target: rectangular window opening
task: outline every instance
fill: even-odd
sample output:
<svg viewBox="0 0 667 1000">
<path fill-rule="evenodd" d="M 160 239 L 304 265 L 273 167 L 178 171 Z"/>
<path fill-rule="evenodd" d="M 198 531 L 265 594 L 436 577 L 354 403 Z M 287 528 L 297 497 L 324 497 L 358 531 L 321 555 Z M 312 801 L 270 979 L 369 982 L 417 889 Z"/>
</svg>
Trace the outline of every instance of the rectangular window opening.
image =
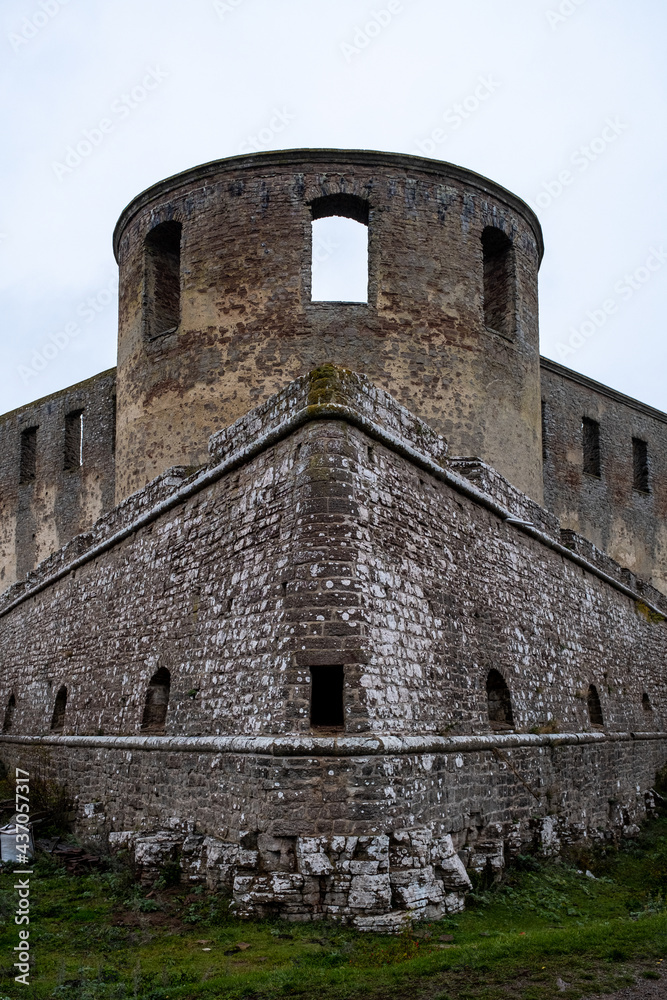
<svg viewBox="0 0 667 1000">
<path fill-rule="evenodd" d="M 503 231 L 494 227 L 486 227 L 482 233 L 483 265 L 483 291 L 484 323 L 487 328 L 508 337 L 513 337 L 515 332 L 515 295 L 514 252 L 512 242 Z"/>
<path fill-rule="evenodd" d="M 20 455 L 19 482 L 22 484 L 32 482 L 36 477 L 37 427 L 32 427 L 22 431 L 20 437 Z"/>
<path fill-rule="evenodd" d="M 647 443 L 641 439 L 633 438 L 632 441 L 633 463 L 633 488 L 638 491 L 645 493 L 650 493 L 649 473 Z"/>
<path fill-rule="evenodd" d="M 337 216 L 329 216 L 313 220 L 312 225 L 311 301 L 368 303 L 368 225 L 353 219 Z"/>
<path fill-rule="evenodd" d="M 83 463 L 83 410 L 77 410 L 66 414 L 65 419 L 64 460 L 64 469 L 69 471 L 80 468 Z"/>
<path fill-rule="evenodd" d="M 542 399 L 541 406 L 541 426 L 542 448 L 542 457 L 544 463 L 547 459 L 547 420 L 546 403 Z"/>
<path fill-rule="evenodd" d="M 311 706 L 310 721 L 313 728 L 342 731 L 344 727 L 343 693 L 344 687 L 344 670 L 342 664 L 332 666 L 315 666 L 310 668 L 311 676 Z"/>
<path fill-rule="evenodd" d="M 600 478 L 601 474 L 600 428 L 599 423 L 591 418 L 584 417 L 582 421 L 583 470 L 587 474 Z"/>
<path fill-rule="evenodd" d="M 145 241 L 145 323 L 146 335 L 151 339 L 175 332 L 180 323 L 181 303 L 180 271 L 181 267 L 181 223 L 170 221 L 155 226 L 147 235 Z"/>
</svg>

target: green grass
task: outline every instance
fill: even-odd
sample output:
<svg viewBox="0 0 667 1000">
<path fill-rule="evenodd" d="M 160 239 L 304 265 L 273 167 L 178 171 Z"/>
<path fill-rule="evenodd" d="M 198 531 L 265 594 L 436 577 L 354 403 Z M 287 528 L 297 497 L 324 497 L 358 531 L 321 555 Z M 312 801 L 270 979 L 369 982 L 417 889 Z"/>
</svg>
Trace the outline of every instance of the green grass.
<svg viewBox="0 0 667 1000">
<path fill-rule="evenodd" d="M 13 981 L 12 950 L 19 937 L 13 919 L 16 902 L 11 872 L 0 877 L 0 999 L 61 1000 L 267 1000 L 289 997 L 323 1000 L 501 1000 L 546 1000 L 557 997 L 568 1000 L 626 985 L 636 977 L 659 978 L 667 961 L 667 817 L 650 823 L 638 842 L 604 853 L 580 854 L 560 863 L 521 856 L 500 887 L 478 888 L 467 912 L 395 937 L 359 934 L 331 923 L 291 924 L 275 921 L 242 922 L 230 916 L 224 897 L 161 882 L 150 892 L 134 883 L 130 867 L 110 860 L 108 870 L 86 876 L 70 876 L 50 858 L 41 857 L 32 876 L 31 947 L 34 963 L 28 988 Z M 598 877 L 591 879 L 577 870 L 589 868 Z M 569 985 L 559 991 L 557 978 Z"/>
</svg>

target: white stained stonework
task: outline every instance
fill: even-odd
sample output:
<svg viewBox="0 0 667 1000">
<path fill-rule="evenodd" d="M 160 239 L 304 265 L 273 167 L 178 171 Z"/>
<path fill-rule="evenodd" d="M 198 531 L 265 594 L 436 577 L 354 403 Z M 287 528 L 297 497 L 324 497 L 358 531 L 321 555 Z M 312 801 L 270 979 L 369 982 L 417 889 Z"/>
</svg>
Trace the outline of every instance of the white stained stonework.
<svg viewBox="0 0 667 1000">
<path fill-rule="evenodd" d="M 271 838 L 261 834 L 258 838 L 259 850 L 250 849 L 212 837 L 190 834 L 181 839 L 171 831 L 159 831 L 153 834 L 113 833 L 109 838 L 111 849 L 134 848 L 134 858 L 144 884 L 159 877 L 165 865 L 178 861 L 186 881 L 231 893 L 230 908 L 241 917 L 260 917 L 278 914 L 287 919 L 304 921 L 326 917 L 345 923 L 353 923 L 358 929 L 387 933 L 398 932 L 415 920 L 432 920 L 463 909 L 466 893 L 472 886 L 450 836 L 434 839 L 430 830 L 424 829 L 396 831 L 392 836 Z"/>
</svg>

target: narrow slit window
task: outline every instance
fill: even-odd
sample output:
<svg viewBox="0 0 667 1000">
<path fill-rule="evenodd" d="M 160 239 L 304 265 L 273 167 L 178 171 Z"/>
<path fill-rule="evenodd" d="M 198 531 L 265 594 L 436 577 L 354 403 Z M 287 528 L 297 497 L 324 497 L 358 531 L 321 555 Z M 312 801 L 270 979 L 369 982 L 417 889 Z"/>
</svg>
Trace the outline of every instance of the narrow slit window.
<svg viewBox="0 0 667 1000">
<path fill-rule="evenodd" d="M 492 669 L 487 676 L 486 687 L 489 722 L 492 728 L 498 730 L 513 728 L 513 716 L 509 688 L 499 671 Z"/>
<path fill-rule="evenodd" d="M 144 291 L 145 323 L 146 334 L 150 340 L 174 332 L 180 324 L 181 300 L 180 276 L 181 238 L 182 225 L 177 222 L 171 221 L 160 224 L 152 229 L 145 238 L 145 287 Z"/>
<path fill-rule="evenodd" d="M 8 733 L 11 731 L 16 704 L 16 699 L 14 694 L 12 693 L 9 698 L 7 704 L 4 717 L 2 729 L 2 733 Z"/>
<path fill-rule="evenodd" d="M 642 696 L 642 707 L 645 712 L 652 712 L 653 710 L 648 694 L 645 691 Z"/>
<path fill-rule="evenodd" d="M 64 470 L 74 470 L 80 468 L 83 463 L 83 410 L 76 410 L 65 415 L 64 462 Z"/>
<path fill-rule="evenodd" d="M 515 330 L 515 295 L 514 252 L 512 242 L 503 231 L 495 227 L 485 227 L 481 237 L 483 256 L 483 289 L 484 323 L 487 328 L 508 337 L 513 337 Z"/>
<path fill-rule="evenodd" d="M 312 221 L 311 301 L 368 303 L 369 272 L 368 255 L 369 205 L 365 200 L 352 195 L 335 195 L 316 199 L 311 205 Z"/>
<path fill-rule="evenodd" d="M 165 668 L 160 668 L 151 679 L 147 690 L 141 728 L 142 732 L 157 734 L 164 734 L 170 693 L 170 672 Z"/>
<path fill-rule="evenodd" d="M 603 727 L 603 718 L 600 700 L 596 687 L 591 684 L 588 689 L 587 702 L 589 717 L 591 725 Z"/>
<path fill-rule="evenodd" d="M 600 478 L 601 472 L 600 426 L 598 422 L 585 416 L 582 421 L 583 471 L 588 474 Z"/>
<path fill-rule="evenodd" d="M 19 481 L 22 484 L 28 483 L 34 481 L 36 476 L 37 434 L 38 427 L 32 427 L 22 431 L 20 437 L 20 458 Z"/>
<path fill-rule="evenodd" d="M 343 703 L 344 681 L 344 670 L 341 665 L 311 667 L 311 710 L 310 717 L 311 725 L 315 728 L 338 730 L 342 730 L 344 726 L 344 707 Z"/>
<path fill-rule="evenodd" d="M 544 463 L 547 459 L 547 410 L 546 403 L 542 399 L 541 406 L 541 426 L 542 448 L 542 457 Z"/>
<path fill-rule="evenodd" d="M 67 698 L 67 687 L 63 685 L 59 690 L 56 697 L 51 723 L 51 731 L 57 733 L 61 733 L 64 729 Z"/>
<path fill-rule="evenodd" d="M 648 457 L 647 443 L 641 439 L 633 438 L 632 441 L 633 465 L 633 488 L 638 491 L 645 493 L 650 493 Z"/>
</svg>

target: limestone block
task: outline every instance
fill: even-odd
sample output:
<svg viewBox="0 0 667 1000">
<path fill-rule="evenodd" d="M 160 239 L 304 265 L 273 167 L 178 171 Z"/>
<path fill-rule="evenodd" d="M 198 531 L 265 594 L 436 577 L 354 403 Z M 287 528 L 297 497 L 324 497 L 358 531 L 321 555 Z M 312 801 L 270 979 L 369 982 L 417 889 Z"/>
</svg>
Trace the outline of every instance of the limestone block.
<svg viewBox="0 0 667 1000">
<path fill-rule="evenodd" d="M 450 893 L 445 896 L 444 901 L 445 909 L 447 913 L 458 913 L 463 911 L 465 907 L 465 896 L 461 893 Z"/>
<path fill-rule="evenodd" d="M 445 894 L 443 883 L 436 876 L 433 868 L 429 866 L 424 868 L 391 873 L 390 880 L 394 904 L 403 909 L 422 910 L 428 905 L 435 906 L 444 902 Z"/>
<path fill-rule="evenodd" d="M 231 888 L 233 881 L 239 853 L 239 845 L 225 842 L 213 837 L 207 837 L 204 841 L 204 847 L 206 854 L 206 881 L 209 888 L 227 887 Z"/>
<path fill-rule="evenodd" d="M 330 875 L 334 869 L 332 864 L 325 851 L 327 843 L 326 838 L 297 838 L 296 847 L 296 862 L 298 871 L 303 875 L 318 876 Z"/>
<path fill-rule="evenodd" d="M 431 863 L 435 865 L 441 865 L 442 861 L 450 858 L 456 853 L 451 835 L 446 835 L 445 837 L 437 838 L 431 843 L 430 856 Z"/>
<path fill-rule="evenodd" d="M 262 832 L 257 839 L 257 846 L 262 867 L 265 871 L 276 871 L 293 872 L 296 866 L 295 851 L 295 837 L 274 837 Z"/>
<path fill-rule="evenodd" d="M 364 910 L 370 913 L 388 910 L 391 905 L 391 888 L 388 874 L 381 874 L 377 875 L 358 875 L 352 877 L 348 901 L 349 906 L 351 910 Z"/>
<path fill-rule="evenodd" d="M 111 850 L 125 850 L 132 849 L 137 835 L 136 831 L 120 831 L 118 832 L 110 832 L 108 838 L 109 846 Z"/>
<path fill-rule="evenodd" d="M 463 892 L 470 891 L 472 887 L 471 881 L 461 860 L 457 854 L 454 854 L 447 858 L 442 858 L 436 869 L 436 874 L 438 878 L 442 880 L 445 890 L 449 892 Z"/>
<path fill-rule="evenodd" d="M 137 835 L 135 842 L 135 862 L 139 870 L 141 882 L 148 882 L 158 876 L 166 864 L 176 862 L 179 857 L 182 840 L 174 837 L 168 830 L 149 835 Z"/>
<path fill-rule="evenodd" d="M 413 914 L 409 911 L 403 910 L 369 916 L 356 916 L 353 920 L 353 926 L 360 931 L 384 934 L 398 934 L 412 925 Z"/>
</svg>

